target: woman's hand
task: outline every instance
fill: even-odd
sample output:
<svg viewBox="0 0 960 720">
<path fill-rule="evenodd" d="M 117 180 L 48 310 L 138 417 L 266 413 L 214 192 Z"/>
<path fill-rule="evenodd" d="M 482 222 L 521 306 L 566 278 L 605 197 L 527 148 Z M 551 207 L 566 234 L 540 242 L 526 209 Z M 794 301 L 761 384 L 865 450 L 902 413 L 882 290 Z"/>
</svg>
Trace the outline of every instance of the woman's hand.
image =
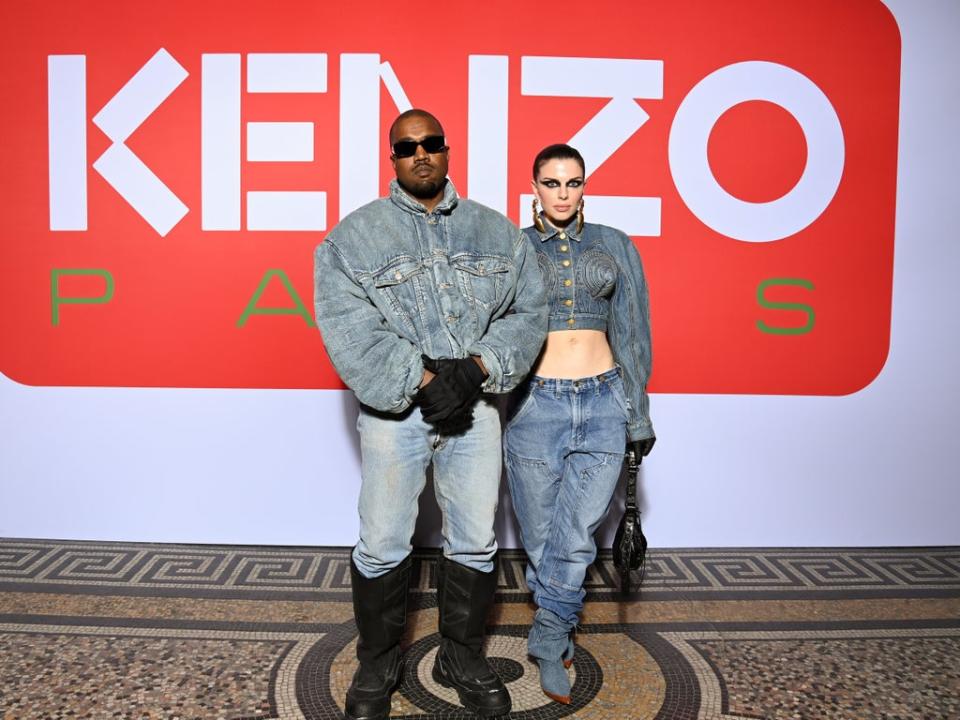
<svg viewBox="0 0 960 720">
<path fill-rule="evenodd" d="M 652 449 L 656 440 L 656 436 L 648 438 L 634 441 L 628 441 L 626 448 L 628 452 L 633 452 L 638 464 L 642 458 L 648 455 Z"/>
</svg>

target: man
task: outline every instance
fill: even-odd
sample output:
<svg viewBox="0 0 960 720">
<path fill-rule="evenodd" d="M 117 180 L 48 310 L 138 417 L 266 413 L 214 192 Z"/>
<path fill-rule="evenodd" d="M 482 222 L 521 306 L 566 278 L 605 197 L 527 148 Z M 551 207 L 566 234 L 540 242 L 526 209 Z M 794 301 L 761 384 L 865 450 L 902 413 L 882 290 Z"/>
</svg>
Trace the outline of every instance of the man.
<svg viewBox="0 0 960 720">
<path fill-rule="evenodd" d="M 546 335 L 546 305 L 537 262 L 518 229 L 503 215 L 459 196 L 446 176 L 449 152 L 440 123 L 430 113 L 414 109 L 399 115 L 389 131 L 395 177 L 388 197 L 377 200 L 344 217 L 317 249 L 315 257 L 315 302 L 317 319 L 331 363 L 362 404 L 357 423 L 361 441 L 360 538 L 352 553 L 352 583 L 359 666 L 346 696 L 346 716 L 355 720 L 386 718 L 400 674 L 400 640 L 404 628 L 412 536 L 428 464 L 433 463 L 437 500 L 443 515 L 443 555 L 438 564 L 438 606 L 441 641 L 433 671 L 435 682 L 456 690 L 463 706 L 486 718 L 506 714 L 511 708 L 510 694 L 481 653 L 487 615 L 496 587 L 494 520 L 501 469 L 500 423 L 497 408 L 480 393 L 506 393 L 528 373 Z"/>
</svg>

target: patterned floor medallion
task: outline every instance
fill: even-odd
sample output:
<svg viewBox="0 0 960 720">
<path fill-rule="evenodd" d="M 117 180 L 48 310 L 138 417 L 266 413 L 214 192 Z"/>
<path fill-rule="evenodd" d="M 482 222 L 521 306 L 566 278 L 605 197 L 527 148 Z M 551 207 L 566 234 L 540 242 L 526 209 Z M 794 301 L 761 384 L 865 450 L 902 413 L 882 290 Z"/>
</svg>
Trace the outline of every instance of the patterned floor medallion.
<svg viewBox="0 0 960 720">
<path fill-rule="evenodd" d="M 577 634 L 570 706 L 553 702 L 540 691 L 538 668 L 526 654 L 526 635 L 534 611 L 523 583 L 524 556 L 519 552 L 503 552 L 496 603 L 491 613 L 486 654 L 512 694 L 514 719 L 531 720 L 562 718 L 665 720 L 960 718 L 960 548 L 661 550 L 651 552 L 642 594 L 624 599 L 608 555 L 601 555 L 587 577 L 587 605 Z M 356 630 L 352 617 L 347 549 L 259 548 L 64 542 L 0 539 L 0 718 L 196 718 L 314 720 L 341 718 L 346 690 L 356 667 Z M 393 698 L 391 718 L 434 720 L 473 717 L 459 705 L 456 693 L 433 682 L 431 670 L 439 645 L 435 591 L 436 552 L 423 550 L 414 556 L 402 680 Z"/>
</svg>

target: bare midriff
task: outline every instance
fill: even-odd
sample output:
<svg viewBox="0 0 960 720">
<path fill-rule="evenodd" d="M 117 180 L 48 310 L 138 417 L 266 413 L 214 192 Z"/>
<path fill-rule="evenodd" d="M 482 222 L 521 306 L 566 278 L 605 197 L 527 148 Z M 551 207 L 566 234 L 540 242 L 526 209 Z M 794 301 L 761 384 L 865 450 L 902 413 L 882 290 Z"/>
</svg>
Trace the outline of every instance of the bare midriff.
<svg viewBox="0 0 960 720">
<path fill-rule="evenodd" d="M 597 375 L 613 368 L 615 364 L 605 331 L 580 329 L 548 332 L 544 349 L 534 371 L 536 375 L 550 378 L 575 379 Z"/>
</svg>

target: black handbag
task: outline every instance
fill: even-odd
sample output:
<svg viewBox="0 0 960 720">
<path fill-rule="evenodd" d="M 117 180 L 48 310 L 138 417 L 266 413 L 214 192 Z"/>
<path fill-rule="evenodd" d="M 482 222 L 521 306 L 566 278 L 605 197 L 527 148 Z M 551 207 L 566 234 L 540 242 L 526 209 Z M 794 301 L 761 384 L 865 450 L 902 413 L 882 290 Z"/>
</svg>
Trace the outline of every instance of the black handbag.
<svg viewBox="0 0 960 720">
<path fill-rule="evenodd" d="M 627 476 L 625 511 L 616 531 L 612 550 L 614 565 L 621 577 L 621 592 L 625 595 L 631 594 L 631 573 L 636 572 L 638 576 L 638 588 L 642 584 L 645 572 L 646 562 L 647 541 L 643 533 L 636 496 L 636 486 L 637 476 L 642 457 L 638 457 L 631 449 L 626 452 Z"/>
</svg>

